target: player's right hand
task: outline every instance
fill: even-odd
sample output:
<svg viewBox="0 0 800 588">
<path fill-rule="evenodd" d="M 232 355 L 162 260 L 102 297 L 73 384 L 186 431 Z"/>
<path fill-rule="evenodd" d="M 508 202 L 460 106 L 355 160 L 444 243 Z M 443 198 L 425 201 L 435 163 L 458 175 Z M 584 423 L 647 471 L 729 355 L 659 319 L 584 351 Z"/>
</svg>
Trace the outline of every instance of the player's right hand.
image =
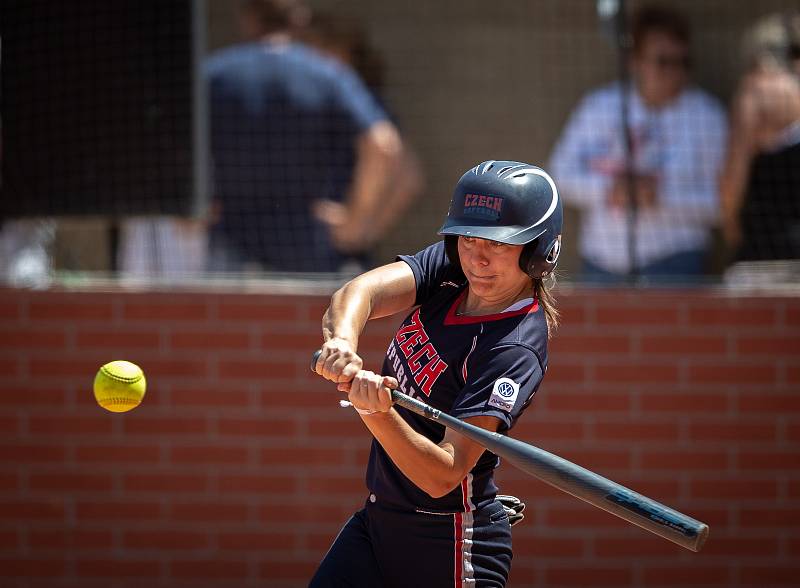
<svg viewBox="0 0 800 588">
<path fill-rule="evenodd" d="M 367 370 L 360 370 L 351 383 L 338 385 L 339 390 L 348 392 L 348 401 L 362 414 L 370 414 L 378 412 L 387 412 L 393 405 L 391 390 L 399 387 L 396 379 L 392 377 L 379 375 Z"/>
<path fill-rule="evenodd" d="M 344 339 L 334 337 L 325 342 L 321 348 L 321 353 L 314 367 L 315 372 L 330 381 L 337 383 L 350 383 L 363 366 L 363 361 L 350 342 Z"/>
</svg>

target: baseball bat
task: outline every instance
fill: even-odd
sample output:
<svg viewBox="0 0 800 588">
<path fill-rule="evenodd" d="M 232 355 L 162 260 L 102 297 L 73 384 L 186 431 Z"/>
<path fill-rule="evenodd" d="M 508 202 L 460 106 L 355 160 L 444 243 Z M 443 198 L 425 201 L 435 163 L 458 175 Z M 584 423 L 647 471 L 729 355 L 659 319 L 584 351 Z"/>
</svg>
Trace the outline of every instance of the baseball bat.
<svg viewBox="0 0 800 588">
<path fill-rule="evenodd" d="M 393 402 L 424 417 L 437 422 L 467 437 L 518 468 L 550 485 L 694 552 L 699 552 L 706 540 L 710 531 L 708 525 L 545 450 L 510 437 L 486 430 L 457 419 L 397 390 L 391 390 Z M 322 350 L 318 350 L 313 355 L 311 369 L 315 371 L 316 364 Z"/>
</svg>

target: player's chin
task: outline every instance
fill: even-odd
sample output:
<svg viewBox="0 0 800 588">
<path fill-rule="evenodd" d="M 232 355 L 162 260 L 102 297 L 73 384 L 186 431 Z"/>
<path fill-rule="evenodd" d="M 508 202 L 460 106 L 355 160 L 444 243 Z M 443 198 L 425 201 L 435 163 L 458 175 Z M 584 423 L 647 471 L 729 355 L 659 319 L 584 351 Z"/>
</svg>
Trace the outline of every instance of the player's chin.
<svg viewBox="0 0 800 588">
<path fill-rule="evenodd" d="M 490 278 L 485 278 L 473 280 L 469 280 L 469 286 L 473 293 L 482 296 L 494 296 L 500 293 L 504 289 L 500 280 L 495 277 Z"/>
<path fill-rule="evenodd" d="M 478 288 L 488 288 L 493 287 L 497 280 L 497 275 L 490 275 L 486 276 L 477 275 L 471 272 L 467 271 L 465 273 L 469 283 L 471 287 Z"/>
</svg>

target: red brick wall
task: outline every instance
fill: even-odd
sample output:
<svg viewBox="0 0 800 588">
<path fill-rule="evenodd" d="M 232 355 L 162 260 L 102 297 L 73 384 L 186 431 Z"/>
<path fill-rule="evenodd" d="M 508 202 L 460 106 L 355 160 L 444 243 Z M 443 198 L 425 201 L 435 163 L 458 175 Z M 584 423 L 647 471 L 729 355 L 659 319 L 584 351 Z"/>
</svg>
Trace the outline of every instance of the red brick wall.
<svg viewBox="0 0 800 588">
<path fill-rule="evenodd" d="M 362 480 L 368 445 L 367 433 L 353 412 L 336 407 L 337 392 L 308 374 L 309 354 L 320 343 L 319 324 L 326 298 L 206 293 L 129 293 L 35 292 L 2 290 L 0 302 L 0 585 L 25 587 L 162 586 L 303 586 L 341 525 L 366 496 Z M 689 553 L 505 466 L 498 473 L 504 491 L 522 496 L 529 505 L 527 521 L 514 529 L 515 557 L 510 586 L 739 586 L 798 585 L 800 571 L 800 298 L 741 296 L 709 291 L 613 292 L 575 290 L 560 294 L 565 323 L 552 345 L 550 371 L 534 403 L 513 435 L 541 446 L 710 523 L 712 534 L 702 554 Z M 91 390 L 94 373 L 103 362 L 123 358 L 140 363 L 148 376 L 145 404 L 128 414 L 109 414 L 95 405 Z M 370 365 L 376 365 L 395 321 L 382 321 L 370 326 L 362 344 Z"/>
</svg>

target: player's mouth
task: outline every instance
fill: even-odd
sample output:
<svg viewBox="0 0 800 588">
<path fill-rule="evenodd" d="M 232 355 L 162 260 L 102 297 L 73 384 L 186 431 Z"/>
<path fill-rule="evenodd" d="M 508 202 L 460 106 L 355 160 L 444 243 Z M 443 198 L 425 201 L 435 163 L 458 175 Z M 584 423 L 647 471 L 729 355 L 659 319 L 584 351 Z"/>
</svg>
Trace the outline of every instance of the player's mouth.
<svg viewBox="0 0 800 588">
<path fill-rule="evenodd" d="M 496 275 L 477 275 L 467 269 L 467 276 L 470 280 L 470 281 L 474 280 L 480 282 L 489 282 L 495 279 Z"/>
</svg>

